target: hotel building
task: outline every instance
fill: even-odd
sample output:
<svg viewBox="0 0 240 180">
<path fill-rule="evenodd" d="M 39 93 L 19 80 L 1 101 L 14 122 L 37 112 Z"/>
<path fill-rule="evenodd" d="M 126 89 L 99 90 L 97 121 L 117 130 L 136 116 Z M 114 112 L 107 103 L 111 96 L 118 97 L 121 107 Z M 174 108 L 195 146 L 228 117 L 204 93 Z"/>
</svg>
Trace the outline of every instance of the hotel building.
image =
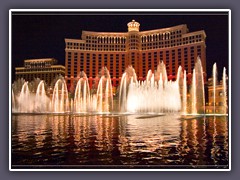
<svg viewBox="0 0 240 180">
<path fill-rule="evenodd" d="M 145 80 L 148 70 L 152 70 L 153 73 L 159 62 L 162 61 L 165 63 L 169 80 L 175 80 L 176 78 L 178 67 L 180 66 L 187 71 L 188 83 L 191 83 L 192 72 L 197 56 L 200 56 L 202 62 L 205 80 L 206 78 L 206 48 L 205 41 L 206 35 L 204 30 L 189 32 L 186 24 L 178 25 L 173 27 L 144 31 L 140 31 L 140 24 L 133 20 L 127 24 L 128 28 L 128 32 L 104 32 L 82 31 L 82 35 L 81 39 L 65 39 L 66 46 L 65 49 L 65 68 L 66 66 L 65 79 L 69 85 L 73 85 L 75 80 L 79 79 L 80 71 L 84 71 L 87 75 L 89 79 L 90 88 L 91 87 L 95 78 L 102 67 L 106 66 L 110 73 L 113 86 L 117 87 L 120 83 L 122 74 L 129 65 L 133 65 L 139 80 Z"/>
<path fill-rule="evenodd" d="M 16 67 L 15 70 L 16 79 L 24 78 L 26 81 L 31 81 L 35 78 L 40 78 L 40 79 L 45 81 L 49 86 L 51 83 L 57 75 L 62 75 L 64 78 L 65 74 L 65 67 L 61 65 L 57 65 L 57 60 L 53 58 L 46 58 L 42 59 L 32 59 L 24 60 L 24 67 Z"/>
</svg>

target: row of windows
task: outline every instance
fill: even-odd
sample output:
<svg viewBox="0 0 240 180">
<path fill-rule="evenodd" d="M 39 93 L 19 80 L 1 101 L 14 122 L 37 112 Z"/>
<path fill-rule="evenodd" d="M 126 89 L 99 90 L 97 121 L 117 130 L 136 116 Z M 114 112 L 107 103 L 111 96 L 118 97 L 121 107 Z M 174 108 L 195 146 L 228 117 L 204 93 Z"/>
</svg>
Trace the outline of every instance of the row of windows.
<svg viewBox="0 0 240 180">
<path fill-rule="evenodd" d="M 125 43 L 127 36 L 118 37 L 114 36 L 100 36 L 92 35 L 94 36 L 88 35 L 87 34 L 85 38 L 87 43 L 95 42 L 102 43 Z M 160 39 L 169 39 L 175 37 L 180 37 L 182 33 L 182 30 L 179 29 L 179 30 L 170 31 L 166 32 L 161 32 L 149 35 L 143 35 L 141 36 L 142 42 L 147 41 L 155 40 Z M 130 35 L 130 38 L 137 38 L 140 36 L 136 35 Z"/>
<path fill-rule="evenodd" d="M 143 50 L 148 49 L 152 49 L 170 47 L 188 44 L 195 43 L 203 41 L 203 38 L 201 34 L 196 35 L 182 38 L 179 33 L 175 38 L 175 34 L 167 33 L 163 35 L 159 34 L 144 36 L 141 37 L 141 45 Z M 66 46 L 67 46 L 67 49 L 91 50 L 104 51 L 125 51 L 126 46 L 125 45 L 126 43 L 125 38 L 117 38 L 111 37 L 107 38 L 97 38 L 101 40 L 95 41 L 86 40 L 86 44 L 80 43 L 76 43 L 68 42 Z M 137 35 L 131 35 L 128 42 L 129 42 L 130 48 L 131 50 L 131 45 L 135 46 L 139 46 L 139 39 Z"/>
<path fill-rule="evenodd" d="M 142 77 L 146 76 L 147 70 L 156 68 L 159 61 L 163 61 L 166 65 L 167 73 L 169 74 L 176 75 L 179 66 L 182 65 L 183 69 L 187 70 L 187 73 L 191 73 L 194 67 L 197 56 L 201 56 L 201 45 L 196 47 L 188 47 L 182 49 L 162 51 L 149 52 L 145 52 L 141 54 L 142 57 L 141 66 L 139 61 L 140 57 L 139 53 L 134 52 L 129 54 L 129 62 L 125 58 L 125 54 L 101 54 L 79 53 L 73 53 L 72 57 L 74 57 L 73 61 L 69 58 L 68 65 L 68 76 L 75 73 L 75 71 L 84 70 L 90 73 L 90 67 L 93 71 L 93 75 L 97 73 L 93 67 L 101 67 L 106 66 L 110 67 L 110 71 L 115 72 L 120 66 L 123 70 L 125 66 L 125 62 L 127 63 L 126 65 L 130 63 L 137 68 L 144 68 Z M 72 73 L 71 71 L 71 65 L 75 67 Z M 113 70 L 113 63 L 115 63 L 114 68 L 116 65 L 116 70 Z M 71 53 L 69 51 L 68 57 L 71 57 Z M 171 66 L 168 65 L 171 64 Z"/>
<path fill-rule="evenodd" d="M 92 54 L 88 53 L 74 53 L 68 52 L 68 56 L 67 54 L 68 59 L 67 59 L 68 61 L 66 62 L 71 63 L 72 58 L 74 61 L 73 60 L 74 64 L 79 57 L 80 60 L 86 58 L 87 60 L 96 59 L 94 58 L 103 59 L 112 58 L 116 57 L 117 59 L 120 58 L 125 59 L 125 54 L 94 54 L 90 53 Z"/>
<path fill-rule="evenodd" d="M 182 42 L 183 40 L 183 44 L 188 44 L 195 43 L 203 41 L 203 40 L 201 35 L 195 35 L 197 36 L 192 36 L 183 38 Z"/>
<path fill-rule="evenodd" d="M 33 64 L 25 64 L 24 67 L 28 69 L 32 69 L 31 68 L 33 69 L 38 68 L 42 68 L 51 67 L 52 65 L 53 64 L 43 63 L 35 63 Z"/>
<path fill-rule="evenodd" d="M 101 68 L 103 67 L 107 67 L 109 70 L 111 77 L 113 76 L 115 77 L 119 77 L 124 73 L 125 69 L 124 65 L 122 68 L 117 68 L 119 69 L 114 70 L 113 66 L 108 67 L 107 65 L 103 66 L 102 66 L 98 68 L 94 68 L 91 72 L 89 67 L 88 69 L 87 66 L 85 70 L 84 66 L 80 66 L 78 71 L 77 68 L 76 70 L 75 68 L 73 72 L 68 72 L 68 76 L 70 77 L 71 76 L 78 77 L 80 76 L 80 72 L 83 71 L 87 74 L 88 77 L 95 77 L 101 72 Z"/>
<path fill-rule="evenodd" d="M 202 40 L 186 40 L 182 41 L 181 39 L 176 39 L 178 40 L 164 41 L 158 42 L 154 42 L 144 43 L 140 46 L 138 42 L 134 41 L 135 42 L 130 42 L 128 46 L 131 51 L 133 49 L 138 50 L 136 49 L 147 50 L 163 48 L 173 47 L 177 46 L 190 44 L 199 42 Z M 78 50 L 86 50 L 105 51 L 126 51 L 126 45 L 97 45 L 99 46 L 92 44 L 94 45 L 89 45 L 84 48 L 80 49 L 78 47 Z M 71 49 L 75 49 L 77 48 L 72 48 L 69 46 L 66 48 Z"/>
<path fill-rule="evenodd" d="M 110 63 L 110 68 L 109 65 L 105 64 L 106 65 L 99 66 L 98 68 L 96 67 L 93 69 L 90 68 L 90 66 L 79 66 L 79 68 L 78 70 L 78 66 L 74 67 L 73 71 L 69 71 L 68 74 L 68 76 L 70 76 L 74 74 L 74 76 L 76 76 L 80 73 L 77 72 L 84 71 L 86 72 L 88 76 L 92 76 L 92 77 L 96 76 L 102 67 L 106 66 L 110 70 L 110 74 L 115 75 L 118 77 L 121 76 L 125 69 L 125 66 L 114 68 Z M 157 68 L 158 62 L 159 61 L 146 61 L 141 67 L 143 73 L 139 76 L 141 76 L 145 77 L 149 69 L 150 69 L 153 71 Z M 167 64 L 166 66 L 167 74 L 170 75 L 174 75 L 174 77 L 177 73 L 178 67 L 176 67 L 174 63 L 171 67 Z M 136 71 L 138 66 L 138 62 L 137 64 L 133 64 L 133 68 L 134 67 Z M 185 69 L 188 69 L 188 65 L 186 65 Z M 191 69 L 194 65 L 195 64 L 191 64 Z"/>
<path fill-rule="evenodd" d="M 109 65 L 114 66 L 116 66 L 118 68 L 117 66 L 122 65 L 122 67 L 125 63 L 125 61 L 120 59 L 121 60 L 118 60 L 112 63 L 112 61 L 106 61 L 108 60 L 101 61 L 103 60 L 97 61 L 98 60 L 93 60 L 92 63 L 87 63 L 89 62 L 82 63 L 82 61 L 79 65 L 76 63 L 72 64 L 72 65 L 75 69 L 79 66 L 87 66 L 85 67 L 90 68 L 94 66 L 95 67 L 101 67 Z M 71 65 L 70 63 L 67 69 L 69 70 L 71 69 Z"/>
<path fill-rule="evenodd" d="M 121 44 L 126 42 L 126 37 L 121 37 L 105 36 L 91 36 L 87 35 L 86 38 L 86 42 L 89 43 L 103 43 L 107 44 L 112 43 Z"/>
<path fill-rule="evenodd" d="M 101 44 L 100 45 L 94 44 L 88 44 L 84 45 L 80 44 L 76 45 L 70 45 L 70 43 L 67 43 L 66 49 L 67 47 L 67 49 L 82 50 L 90 50 L 107 51 L 125 51 L 126 46 L 124 45 L 126 44 L 119 44 L 115 45 L 111 44 L 103 44 L 105 45 Z"/>
<path fill-rule="evenodd" d="M 77 49 L 84 50 L 85 48 L 85 43 L 75 43 L 69 42 L 67 43 L 66 44 L 66 48 L 69 49 Z"/>
<path fill-rule="evenodd" d="M 148 50 L 162 48 L 174 47 L 177 46 L 190 44 L 198 42 L 201 42 L 196 40 L 195 42 L 194 40 L 188 41 L 190 40 L 182 42 L 182 40 L 180 39 L 177 40 L 165 41 L 166 42 L 161 41 L 163 42 L 154 42 L 146 43 L 142 44 L 142 50 Z"/>
<path fill-rule="evenodd" d="M 76 77 L 79 76 L 80 72 L 83 71 L 87 74 L 88 77 L 94 77 L 98 75 L 101 70 L 101 67 L 93 69 L 91 72 L 91 69 L 88 67 L 80 66 L 78 71 L 76 67 L 76 70 L 75 68 L 73 72 L 69 72 L 68 75 L 69 77 L 72 76 Z M 154 70 L 156 70 L 158 64 L 159 63 L 155 61 L 152 65 L 152 62 L 148 62 L 141 67 L 141 72 L 143 73 L 139 74 L 140 73 L 137 69 L 137 64 L 132 66 L 134 67 L 136 72 L 137 72 L 137 75 L 142 77 L 146 77 L 147 74 L 150 69 L 154 72 Z M 111 77 L 119 77 L 124 73 L 125 69 L 124 67 L 115 69 L 114 70 L 113 66 L 108 67 L 106 64 L 106 66 L 109 70 L 110 68 L 110 73 Z M 175 71 L 171 73 L 170 68 L 170 66 L 166 65 L 167 74 L 175 76 L 176 75 Z"/>
<path fill-rule="evenodd" d="M 222 102 L 215 102 L 215 105 L 218 106 L 223 106 L 225 104 Z M 214 106 L 214 102 L 212 102 L 208 104 L 211 106 Z M 216 110 L 216 112 L 217 112 L 217 111 Z"/>
<path fill-rule="evenodd" d="M 61 68 L 45 68 L 43 69 L 28 69 L 16 70 L 16 73 L 20 73 L 27 72 L 25 73 L 30 72 L 38 72 L 47 71 L 51 72 L 60 71 L 65 71 L 65 69 Z"/>
<path fill-rule="evenodd" d="M 31 81 L 35 78 L 39 78 L 46 81 L 49 85 L 50 85 L 50 84 L 52 81 L 59 73 L 53 73 L 51 74 L 26 74 L 18 75 L 17 74 L 16 79 L 18 79 L 22 78 L 28 81 Z M 63 72 L 62 75 L 64 75 Z"/>
<path fill-rule="evenodd" d="M 220 96 L 220 97 L 224 96 L 224 92 L 222 91 L 220 91 L 216 93 L 216 96 Z M 214 95 L 214 93 L 212 91 L 210 94 L 210 97 L 213 97 Z"/>
<path fill-rule="evenodd" d="M 173 47 L 183 45 L 195 43 L 200 41 L 196 40 L 195 42 L 195 40 L 187 41 L 186 40 L 182 42 L 181 40 L 171 40 L 173 41 L 157 42 L 145 43 L 141 45 L 141 49 L 144 50 L 148 50 L 162 48 Z M 95 46 L 97 45 L 93 45 L 79 50 L 87 50 L 104 51 L 126 51 L 126 46 L 124 45 L 103 45 Z M 136 42 L 132 42 L 128 45 L 130 50 L 133 49 L 140 49 L 140 45 Z M 67 47 L 70 49 L 71 49 L 73 48 L 71 48 Z"/>
<path fill-rule="evenodd" d="M 147 35 L 145 35 L 141 37 L 141 41 L 142 43 L 147 42 L 159 41 L 171 39 L 177 38 L 181 37 L 181 32 L 182 34 L 181 30 L 177 30 L 175 31 L 160 33 L 160 32 L 155 34 Z"/>
<path fill-rule="evenodd" d="M 19 77 L 48 77 L 46 78 L 50 77 L 48 78 L 53 77 L 57 74 L 59 73 L 55 73 L 47 74 L 49 73 L 45 73 L 43 74 L 26 74 L 16 75 Z"/>
<path fill-rule="evenodd" d="M 188 58 L 189 56 L 192 62 L 196 61 L 195 60 L 194 58 L 197 57 L 194 55 L 201 56 L 201 46 L 197 46 L 196 50 L 194 47 L 186 48 L 184 48 L 182 53 L 182 49 L 166 51 L 144 53 L 142 55 L 144 60 L 145 54 L 148 54 L 148 58 L 151 59 L 152 57 L 152 53 L 154 58 L 157 58 L 157 53 L 162 61 L 163 59 L 164 52 L 167 59 L 169 58 L 169 53 L 171 53 L 173 59 L 173 55 L 175 59 L 175 52 L 177 53 L 176 56 L 178 59 L 182 59 L 182 54 L 186 61 L 184 62 L 188 62 Z M 85 56 L 84 58 L 84 53 L 73 53 L 73 63 L 77 64 L 77 60 L 80 60 L 82 63 L 85 57 L 88 63 L 90 63 L 90 61 L 98 58 L 98 59 L 107 61 L 108 59 L 113 60 L 115 56 L 116 59 L 120 58 L 125 59 L 125 55 L 123 54 L 92 54 L 92 58 L 90 53 L 85 53 L 86 58 Z M 68 61 L 67 61 L 69 65 L 72 63 L 71 52 L 69 52 L 68 55 Z M 134 57 L 132 52 L 132 58 L 135 58 L 135 55 Z M 190 57 L 189 55 L 190 52 Z M 138 54 L 137 52 L 136 54 Z M 130 56 L 131 58 L 131 55 Z"/>
</svg>

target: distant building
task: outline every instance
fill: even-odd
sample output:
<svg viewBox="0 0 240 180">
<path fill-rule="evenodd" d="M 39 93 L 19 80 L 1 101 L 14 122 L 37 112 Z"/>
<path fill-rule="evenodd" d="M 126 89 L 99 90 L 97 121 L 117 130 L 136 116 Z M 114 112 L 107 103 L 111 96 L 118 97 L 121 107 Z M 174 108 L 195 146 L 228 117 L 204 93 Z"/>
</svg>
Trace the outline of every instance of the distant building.
<svg viewBox="0 0 240 180">
<path fill-rule="evenodd" d="M 24 67 L 16 67 L 15 69 L 16 79 L 22 78 L 26 80 L 27 81 L 31 81 L 35 78 L 40 78 L 41 80 L 45 80 L 45 81 L 49 86 L 51 83 L 57 75 L 62 75 L 64 78 L 65 74 L 65 67 L 61 65 L 57 65 L 57 60 L 53 58 L 45 58 L 43 59 L 32 59 L 24 60 Z"/>
<path fill-rule="evenodd" d="M 228 108 L 227 106 L 228 102 L 227 95 L 225 95 L 224 89 L 222 81 L 221 80 L 219 84 L 218 82 L 215 88 L 215 113 L 219 114 L 226 113 L 226 112 Z M 206 108 L 206 113 L 214 113 L 214 91 L 213 80 L 214 79 L 210 78 L 208 80 L 208 102 Z"/>
<path fill-rule="evenodd" d="M 90 87 L 92 84 L 94 79 L 102 67 L 106 66 L 110 72 L 113 86 L 117 87 L 120 83 L 122 74 L 129 65 L 133 66 L 137 75 L 139 80 L 145 80 L 149 69 L 153 72 L 157 67 L 159 61 L 163 61 L 166 66 L 168 78 L 172 80 L 176 79 L 178 67 L 181 65 L 183 69 L 187 71 L 188 83 L 190 83 L 195 61 L 199 55 L 201 59 L 205 78 L 206 80 L 206 48 L 205 41 L 206 35 L 204 30 L 190 32 L 185 24 L 172 27 L 145 31 L 139 31 L 140 24 L 133 20 L 127 24 L 128 28 L 128 32 L 104 32 L 82 31 L 82 39 L 65 39 L 66 46 L 65 49 L 65 65 L 66 69 L 65 78 L 68 84 L 72 85 L 79 78 L 80 71 L 84 71 L 88 75 Z"/>
</svg>

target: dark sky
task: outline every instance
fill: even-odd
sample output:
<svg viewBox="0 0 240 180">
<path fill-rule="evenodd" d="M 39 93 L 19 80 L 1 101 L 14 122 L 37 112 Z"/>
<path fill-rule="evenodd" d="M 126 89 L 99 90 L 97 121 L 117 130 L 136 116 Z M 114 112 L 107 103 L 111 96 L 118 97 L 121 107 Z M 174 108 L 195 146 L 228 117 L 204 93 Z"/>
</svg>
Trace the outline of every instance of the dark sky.
<svg viewBox="0 0 240 180">
<path fill-rule="evenodd" d="M 110 13 L 110 12 L 98 14 L 94 13 L 79 13 L 69 14 L 59 13 L 55 14 L 49 13 L 20 13 L 13 13 L 12 18 L 12 72 L 15 73 L 14 68 L 19 66 L 23 66 L 24 59 L 39 58 L 47 58 L 52 57 L 57 59 L 60 64 L 64 65 L 65 59 L 65 44 L 64 39 L 67 38 L 80 39 L 82 30 L 102 32 L 127 32 L 127 23 L 134 19 L 140 23 L 140 31 L 163 28 L 183 24 L 187 24 L 190 33 L 191 32 L 200 30 L 204 30 L 207 36 L 206 41 L 207 50 L 206 48 L 207 57 L 206 61 L 207 65 L 207 73 L 209 78 L 211 76 L 213 63 L 217 62 L 218 71 L 221 76 L 223 67 L 226 67 L 228 72 L 228 13 L 201 13 L 197 12 L 189 13 L 155 13 L 151 12 L 145 13 Z"/>
</svg>

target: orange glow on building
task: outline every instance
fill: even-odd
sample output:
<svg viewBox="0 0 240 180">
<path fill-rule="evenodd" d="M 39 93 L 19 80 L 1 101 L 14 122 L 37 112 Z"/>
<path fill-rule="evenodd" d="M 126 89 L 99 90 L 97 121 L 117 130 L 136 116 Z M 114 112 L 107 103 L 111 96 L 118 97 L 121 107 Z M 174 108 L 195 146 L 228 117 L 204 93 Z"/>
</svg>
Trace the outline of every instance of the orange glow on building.
<svg viewBox="0 0 240 180">
<path fill-rule="evenodd" d="M 190 83 L 194 64 L 198 56 L 200 56 L 202 62 L 205 80 L 206 78 L 206 48 L 205 41 L 206 35 L 204 30 L 189 32 L 186 24 L 178 25 L 173 27 L 144 31 L 140 31 L 140 24 L 134 20 L 133 20 L 127 24 L 128 28 L 128 32 L 104 32 L 82 31 L 82 39 L 65 39 L 66 46 L 65 51 L 65 68 L 66 66 L 65 77 L 68 85 L 73 85 L 80 77 L 80 71 L 84 71 L 88 76 L 90 87 L 91 87 L 95 78 L 102 67 L 106 66 L 110 73 L 113 86 L 116 87 L 120 84 L 122 74 L 124 73 L 126 67 L 133 65 L 139 80 L 145 80 L 148 70 L 152 70 L 153 73 L 159 62 L 162 61 L 166 64 L 167 73 L 170 80 L 175 80 L 176 78 L 178 66 L 180 66 L 187 71 L 188 83 Z"/>
<path fill-rule="evenodd" d="M 16 79 L 24 78 L 26 81 L 31 81 L 35 79 L 33 78 L 39 78 L 47 83 L 47 85 L 51 85 L 51 84 L 56 76 L 61 75 L 64 77 L 65 73 L 65 67 L 57 64 L 57 60 L 53 58 L 44 58 L 40 59 L 32 59 L 24 60 L 24 67 L 16 67 L 15 69 L 16 73 Z"/>
</svg>

